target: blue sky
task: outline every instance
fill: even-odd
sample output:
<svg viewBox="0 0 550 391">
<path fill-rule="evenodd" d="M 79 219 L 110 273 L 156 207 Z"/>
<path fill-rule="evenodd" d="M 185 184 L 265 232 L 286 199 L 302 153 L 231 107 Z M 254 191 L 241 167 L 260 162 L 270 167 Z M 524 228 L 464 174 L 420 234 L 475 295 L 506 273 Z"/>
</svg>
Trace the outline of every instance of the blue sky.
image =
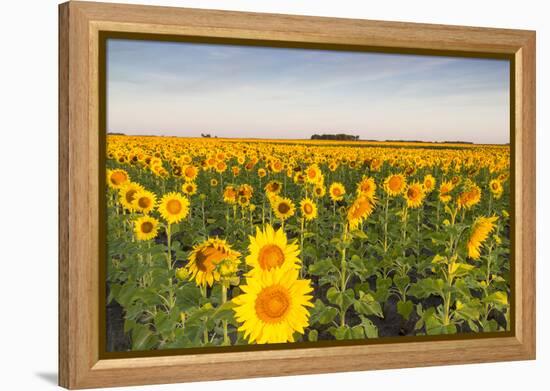
<svg viewBox="0 0 550 391">
<path fill-rule="evenodd" d="M 509 62 L 504 60 L 460 58 L 238 46 L 229 45 L 120 40 L 109 39 L 107 47 L 107 127 L 109 132 L 194 137 L 206 132 L 221 137 L 309 138 L 313 133 L 333 133 L 342 132 L 376 140 L 397 139 L 431 141 L 469 141 L 479 143 L 509 143 Z"/>
</svg>

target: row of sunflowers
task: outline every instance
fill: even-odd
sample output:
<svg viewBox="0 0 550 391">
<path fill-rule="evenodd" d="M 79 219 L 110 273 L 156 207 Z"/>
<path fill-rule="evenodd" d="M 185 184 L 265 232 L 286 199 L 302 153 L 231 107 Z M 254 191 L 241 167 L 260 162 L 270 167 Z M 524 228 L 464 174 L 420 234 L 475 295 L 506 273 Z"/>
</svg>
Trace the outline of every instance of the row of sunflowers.
<svg viewBox="0 0 550 391">
<path fill-rule="evenodd" d="M 141 350 L 233 345 L 361 339 L 406 335 L 429 335 L 500 331 L 510 329 L 510 235 L 509 146 L 505 146 L 306 142 L 302 141 L 238 140 L 113 136 L 108 137 L 106 182 L 107 228 L 108 351 Z M 113 308 L 119 308 L 119 332 Z"/>
</svg>

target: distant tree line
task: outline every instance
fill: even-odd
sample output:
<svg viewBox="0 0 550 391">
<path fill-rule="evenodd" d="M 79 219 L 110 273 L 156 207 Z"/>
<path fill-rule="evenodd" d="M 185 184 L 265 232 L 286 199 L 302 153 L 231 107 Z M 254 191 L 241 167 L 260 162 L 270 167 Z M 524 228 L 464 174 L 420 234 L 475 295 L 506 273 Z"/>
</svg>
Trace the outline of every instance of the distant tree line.
<svg viewBox="0 0 550 391">
<path fill-rule="evenodd" d="M 346 134 L 326 134 L 318 135 L 320 134 L 315 134 L 311 136 L 311 140 L 329 140 L 350 141 L 357 141 L 359 140 L 359 136 L 350 135 Z"/>
</svg>

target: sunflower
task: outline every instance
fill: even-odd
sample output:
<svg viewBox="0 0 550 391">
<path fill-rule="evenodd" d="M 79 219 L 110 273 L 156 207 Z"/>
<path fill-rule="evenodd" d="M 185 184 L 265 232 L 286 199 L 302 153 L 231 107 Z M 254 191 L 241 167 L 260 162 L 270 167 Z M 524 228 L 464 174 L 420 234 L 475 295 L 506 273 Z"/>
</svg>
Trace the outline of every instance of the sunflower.
<svg viewBox="0 0 550 391">
<path fill-rule="evenodd" d="M 475 184 L 472 183 L 468 185 L 468 189 L 459 195 L 457 201 L 458 207 L 461 208 L 469 209 L 479 203 L 481 199 L 481 189 Z"/>
<path fill-rule="evenodd" d="M 240 167 L 238 166 L 234 166 L 231 168 L 233 176 L 238 176 L 240 172 Z"/>
<path fill-rule="evenodd" d="M 450 192 L 453 190 L 454 186 L 451 181 L 446 181 L 442 182 L 439 188 L 439 197 L 440 201 L 444 203 L 448 203 L 452 198 Z"/>
<path fill-rule="evenodd" d="M 326 192 L 326 189 L 324 185 L 322 184 L 316 184 L 313 190 L 313 196 L 317 198 L 321 198 L 325 196 Z"/>
<path fill-rule="evenodd" d="M 260 168 L 259 170 L 258 168 L 258 177 L 261 178 L 265 177 L 266 175 L 266 170 L 264 168 Z"/>
<path fill-rule="evenodd" d="M 299 268 L 300 261 L 298 257 L 299 253 L 299 247 L 294 243 L 288 243 L 285 232 L 281 228 L 275 231 L 272 226 L 268 225 L 262 230 L 256 227 L 256 236 L 249 236 L 250 243 L 248 247 L 249 254 L 246 258 L 246 263 L 253 268 L 252 273 L 255 274 L 268 271 L 274 268 L 279 268 L 288 269 Z"/>
<path fill-rule="evenodd" d="M 311 301 L 313 297 L 309 294 L 313 291 L 310 280 L 298 279 L 298 271 L 273 270 L 259 276 L 247 277 L 247 285 L 240 287 L 244 293 L 233 299 L 236 320 L 243 324 L 237 329 L 243 332 L 249 343 L 255 342 L 259 344 L 270 343 L 279 343 L 294 342 L 294 333 L 304 334 L 304 330 L 309 324 L 309 312 L 307 307 L 313 307 Z"/>
<path fill-rule="evenodd" d="M 243 184 L 238 188 L 237 195 L 240 196 L 238 197 L 243 196 L 249 199 L 252 197 L 253 193 L 254 190 L 252 186 L 248 184 Z"/>
<path fill-rule="evenodd" d="M 278 196 L 274 198 L 272 206 L 274 212 L 276 216 L 283 221 L 294 215 L 295 211 L 295 207 L 293 201 L 288 198 Z"/>
<path fill-rule="evenodd" d="M 217 179 L 213 178 L 210 181 L 210 182 L 211 187 L 215 187 L 219 184 L 218 183 Z"/>
<path fill-rule="evenodd" d="M 304 218 L 309 221 L 315 219 L 317 216 L 317 207 L 315 203 L 309 198 L 304 198 L 300 203 L 300 207 L 301 213 Z"/>
<path fill-rule="evenodd" d="M 221 174 L 225 172 L 227 168 L 227 164 L 223 161 L 218 161 L 215 165 L 215 171 Z"/>
<path fill-rule="evenodd" d="M 194 280 L 198 286 L 212 286 L 215 281 L 219 281 L 222 276 L 231 273 L 227 270 L 236 270 L 240 261 L 239 262 L 240 252 L 234 251 L 226 241 L 216 238 L 208 238 L 206 241 L 193 247 L 193 249 L 188 259 L 186 267 L 189 273 L 189 280 Z"/>
<path fill-rule="evenodd" d="M 186 165 L 182 170 L 183 178 L 184 176 L 185 181 L 190 182 L 192 182 L 197 178 L 198 174 L 198 168 L 193 165 Z"/>
<path fill-rule="evenodd" d="M 231 204 L 235 204 L 237 201 L 237 190 L 233 187 L 235 186 L 228 185 L 224 190 L 223 195 L 223 199 L 225 203 Z"/>
<path fill-rule="evenodd" d="M 425 176 L 423 182 L 423 186 L 426 193 L 428 193 L 432 192 L 436 185 L 436 181 L 434 177 L 430 174 L 429 174 Z"/>
<path fill-rule="evenodd" d="M 361 181 L 358 183 L 357 188 L 357 192 L 359 195 L 363 195 L 367 197 L 373 199 L 376 191 L 376 184 L 373 177 L 363 177 Z"/>
<path fill-rule="evenodd" d="M 404 175 L 400 174 L 394 174 L 387 177 L 384 182 L 384 190 L 391 196 L 398 196 L 404 192 L 407 185 L 406 180 Z"/>
<path fill-rule="evenodd" d="M 162 217 L 170 224 L 177 223 L 184 219 L 188 215 L 189 211 L 189 202 L 187 198 L 179 194 L 174 192 L 170 192 L 162 197 L 158 205 L 158 209 Z"/>
<path fill-rule="evenodd" d="M 282 188 L 282 186 L 281 182 L 273 180 L 269 182 L 268 182 L 265 187 L 264 190 L 269 193 L 274 194 L 279 194 Z"/>
<path fill-rule="evenodd" d="M 338 182 L 333 182 L 335 183 L 332 183 L 329 189 L 329 193 L 330 197 L 333 201 L 338 201 L 342 200 L 346 192 L 345 189 L 344 185 Z"/>
<path fill-rule="evenodd" d="M 187 182 L 182 185 L 181 189 L 183 193 L 189 196 L 196 194 L 197 190 L 197 186 L 195 182 Z"/>
<path fill-rule="evenodd" d="M 317 164 L 312 164 L 307 168 L 305 172 L 306 176 L 306 180 L 308 183 L 315 184 L 320 182 L 322 178 L 322 173 L 320 169 Z"/>
<path fill-rule="evenodd" d="M 365 195 L 359 195 L 349 209 L 347 216 L 349 227 L 352 230 L 358 227 L 359 224 L 366 219 L 371 215 L 373 211 L 375 206 L 375 202 L 373 198 L 368 197 Z"/>
<path fill-rule="evenodd" d="M 281 161 L 277 159 L 270 163 L 269 167 L 272 172 L 277 173 L 281 172 L 282 171 L 284 167 L 282 162 Z"/>
<path fill-rule="evenodd" d="M 126 183 L 119 191 L 119 198 L 120 202 L 124 208 L 130 211 L 134 211 L 134 207 L 133 203 L 137 193 L 145 189 L 139 184 L 131 182 Z"/>
<path fill-rule="evenodd" d="M 418 182 L 414 182 L 407 186 L 405 193 L 405 197 L 408 208 L 417 208 L 422 205 L 425 195 L 424 189 L 422 185 Z"/>
<path fill-rule="evenodd" d="M 468 256 L 473 259 L 479 259 L 480 255 L 480 248 L 485 240 L 486 240 L 495 227 L 495 223 L 498 218 L 496 215 L 492 217 L 481 217 L 477 218 L 472 227 L 470 237 L 467 243 Z"/>
<path fill-rule="evenodd" d="M 491 192 L 496 199 L 500 199 L 503 193 L 503 187 L 501 182 L 497 179 L 494 179 L 490 181 L 489 186 Z"/>
<path fill-rule="evenodd" d="M 247 207 L 250 203 L 250 198 L 247 197 L 243 195 L 244 196 L 238 196 L 238 203 L 242 208 Z"/>
<path fill-rule="evenodd" d="M 159 225 L 159 221 L 151 216 L 145 215 L 140 217 L 134 221 L 134 230 L 137 240 L 141 241 L 145 241 L 153 239 L 157 236 Z"/>
<path fill-rule="evenodd" d="M 130 181 L 130 177 L 126 171 L 121 169 L 115 169 L 113 170 L 107 170 L 107 182 L 109 187 L 115 189 L 119 189 L 121 188 Z"/>
<path fill-rule="evenodd" d="M 157 202 L 156 195 L 152 192 L 145 190 L 141 190 L 136 192 L 133 199 L 132 206 L 134 210 L 147 214 L 151 212 L 155 207 Z"/>
</svg>

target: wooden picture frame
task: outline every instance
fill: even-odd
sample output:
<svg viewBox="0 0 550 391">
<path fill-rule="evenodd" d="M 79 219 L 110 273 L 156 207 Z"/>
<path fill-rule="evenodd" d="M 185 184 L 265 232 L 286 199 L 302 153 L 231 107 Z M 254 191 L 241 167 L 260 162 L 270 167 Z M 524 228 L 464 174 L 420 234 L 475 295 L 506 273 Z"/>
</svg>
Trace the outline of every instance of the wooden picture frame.
<svg viewBox="0 0 550 391">
<path fill-rule="evenodd" d="M 97 3 L 73 1 L 59 5 L 59 384 L 69 389 L 303 374 L 533 359 L 535 354 L 535 32 L 531 31 L 283 15 Z M 403 342 L 342 346 L 146 357 L 103 359 L 99 355 L 100 287 L 98 258 L 101 230 L 98 211 L 100 144 L 98 136 L 100 107 L 98 75 L 99 36 L 102 31 L 125 32 L 284 42 L 352 47 L 384 48 L 405 53 L 436 53 L 441 51 L 502 54 L 509 55 L 514 62 L 513 87 L 515 151 L 512 155 L 515 165 L 515 195 L 514 257 L 515 327 L 507 337 Z"/>
</svg>

